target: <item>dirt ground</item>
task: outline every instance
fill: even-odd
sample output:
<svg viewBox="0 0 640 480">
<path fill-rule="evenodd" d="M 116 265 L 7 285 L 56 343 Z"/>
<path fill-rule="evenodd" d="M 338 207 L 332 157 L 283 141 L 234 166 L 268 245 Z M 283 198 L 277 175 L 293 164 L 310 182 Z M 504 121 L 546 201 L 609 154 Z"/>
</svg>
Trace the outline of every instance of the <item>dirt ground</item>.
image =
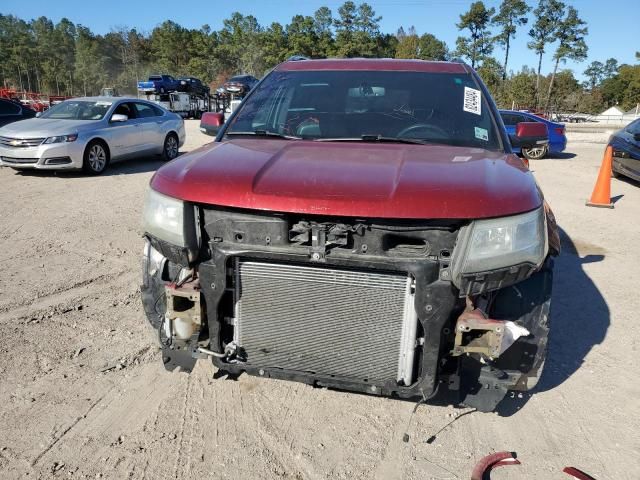
<svg viewBox="0 0 640 480">
<path fill-rule="evenodd" d="M 301 384 L 243 376 L 237 381 L 212 379 L 213 366 L 200 361 L 192 375 L 165 372 L 148 333 L 139 297 L 141 241 L 140 221 L 144 188 L 161 162 L 156 159 L 143 159 L 113 166 L 106 175 L 96 178 L 73 174 L 22 174 L 0 168 L 0 421 L 0 478 L 62 478 L 369 479 L 467 479 L 476 460 L 494 451 L 515 451 L 523 465 L 498 469 L 493 479 L 562 479 L 561 468 L 573 464 L 601 480 L 637 479 L 640 468 L 640 390 L 636 368 L 640 347 L 640 184 L 612 179 L 612 194 L 616 199 L 615 210 L 585 208 L 601 160 L 603 145 L 581 141 L 570 143 L 567 155 L 532 163 L 532 168 L 563 229 L 563 252 L 556 264 L 550 350 L 544 376 L 534 396 L 505 400 L 497 413 L 464 415 L 429 443 L 425 440 L 465 410 L 444 406 L 420 406 L 409 428 L 410 442 L 401 441 L 414 405 L 406 402 L 312 388 Z M 187 151 L 211 139 L 198 133 L 196 122 L 189 121 Z"/>
</svg>

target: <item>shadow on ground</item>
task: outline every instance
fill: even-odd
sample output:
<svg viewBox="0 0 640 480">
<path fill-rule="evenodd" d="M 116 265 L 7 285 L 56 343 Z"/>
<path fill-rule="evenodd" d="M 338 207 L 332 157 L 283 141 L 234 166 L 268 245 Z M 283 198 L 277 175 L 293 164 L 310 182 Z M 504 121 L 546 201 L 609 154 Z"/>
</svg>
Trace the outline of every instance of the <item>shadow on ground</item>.
<svg viewBox="0 0 640 480">
<path fill-rule="evenodd" d="M 498 405 L 496 412 L 501 416 L 511 416 L 525 405 L 531 396 L 558 387 L 580 369 L 587 355 L 595 345 L 600 344 L 605 338 L 610 322 L 610 311 L 605 299 L 584 269 L 584 265 L 605 260 L 605 252 L 603 248 L 570 238 L 564 230 L 560 229 L 562 251 L 555 264 L 553 290 L 550 315 L 550 333 L 545 367 L 540 381 L 534 390 L 513 398 L 509 396 Z"/>
<path fill-rule="evenodd" d="M 556 153 L 550 153 L 546 159 L 551 160 L 569 160 L 574 158 L 577 156 L 575 153 L 567 152 L 560 152 Z"/>
<path fill-rule="evenodd" d="M 633 186 L 637 188 L 640 188 L 640 181 L 637 181 L 629 177 L 628 177 L 620 175 L 617 178 L 613 178 L 612 181 L 616 181 L 616 180 Z"/>
</svg>

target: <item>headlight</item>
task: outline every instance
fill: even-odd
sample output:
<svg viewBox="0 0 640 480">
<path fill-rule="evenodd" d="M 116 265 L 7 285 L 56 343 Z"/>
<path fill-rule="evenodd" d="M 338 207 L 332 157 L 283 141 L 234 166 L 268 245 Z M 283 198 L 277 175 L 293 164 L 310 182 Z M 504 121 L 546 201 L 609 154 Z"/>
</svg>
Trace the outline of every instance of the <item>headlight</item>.
<svg viewBox="0 0 640 480">
<path fill-rule="evenodd" d="M 544 211 L 542 207 L 534 211 L 523 214 L 499 218 L 475 221 L 461 231 L 453 256 L 452 272 L 454 280 L 459 280 L 461 275 L 485 272 L 528 263 L 537 266 L 541 265 L 547 253 L 547 236 Z"/>
<path fill-rule="evenodd" d="M 68 135 L 64 135 L 48 137 L 44 142 L 46 144 L 50 144 L 68 142 L 73 142 L 77 140 L 78 136 L 78 134 L 70 134 Z"/>
<path fill-rule="evenodd" d="M 192 249 L 197 247 L 194 207 L 180 200 L 166 196 L 148 188 L 145 199 L 143 218 L 143 227 L 145 232 L 169 243 L 177 246 Z"/>
</svg>

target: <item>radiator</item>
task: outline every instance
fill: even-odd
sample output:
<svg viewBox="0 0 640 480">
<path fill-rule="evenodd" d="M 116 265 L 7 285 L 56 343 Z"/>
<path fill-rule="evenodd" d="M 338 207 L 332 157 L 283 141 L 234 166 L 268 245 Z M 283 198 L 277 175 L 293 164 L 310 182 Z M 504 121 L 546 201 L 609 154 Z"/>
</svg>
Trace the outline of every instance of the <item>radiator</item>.
<svg viewBox="0 0 640 480">
<path fill-rule="evenodd" d="M 234 341 L 243 350 L 247 365 L 294 370 L 313 374 L 352 378 L 356 380 L 379 383 L 391 380 L 406 385 L 412 382 L 417 323 L 417 317 L 414 306 L 414 281 L 409 275 L 368 271 L 360 271 L 249 261 L 237 258 L 235 262 L 235 302 Z"/>
</svg>

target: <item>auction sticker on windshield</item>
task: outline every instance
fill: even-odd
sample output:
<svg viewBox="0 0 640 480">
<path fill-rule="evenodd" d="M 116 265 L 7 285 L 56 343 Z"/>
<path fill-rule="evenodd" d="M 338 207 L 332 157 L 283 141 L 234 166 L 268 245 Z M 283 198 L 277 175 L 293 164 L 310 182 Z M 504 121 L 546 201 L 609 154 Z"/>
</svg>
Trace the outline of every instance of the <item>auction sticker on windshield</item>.
<svg viewBox="0 0 640 480">
<path fill-rule="evenodd" d="M 463 110 L 474 114 L 481 115 L 481 91 L 467 87 L 465 87 L 464 92 L 464 97 Z"/>
<path fill-rule="evenodd" d="M 113 102 L 103 101 L 98 101 L 97 103 L 96 101 L 96 106 L 111 106 Z"/>
<path fill-rule="evenodd" d="M 476 138 L 481 140 L 488 141 L 488 132 L 485 128 L 475 127 L 475 136 Z"/>
</svg>

